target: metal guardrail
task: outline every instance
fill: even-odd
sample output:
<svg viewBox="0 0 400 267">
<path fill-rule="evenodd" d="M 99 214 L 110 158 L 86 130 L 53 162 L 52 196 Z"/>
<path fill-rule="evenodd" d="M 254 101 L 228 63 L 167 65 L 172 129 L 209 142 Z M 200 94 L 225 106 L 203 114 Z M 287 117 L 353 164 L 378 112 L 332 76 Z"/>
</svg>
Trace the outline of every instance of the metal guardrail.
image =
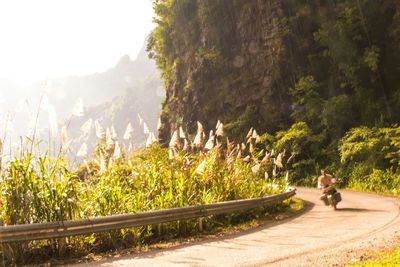
<svg viewBox="0 0 400 267">
<path fill-rule="evenodd" d="M 0 243 L 5 243 L 49 239 L 54 239 L 79 235 L 83 235 L 112 230 L 163 223 L 184 219 L 189 219 L 198 218 L 248 209 L 277 204 L 295 195 L 295 188 L 293 190 L 283 193 L 265 197 L 250 199 L 246 199 L 222 202 L 202 205 L 151 211 L 141 213 L 89 218 L 80 220 L 70 220 L 46 223 L 0 226 Z"/>
</svg>

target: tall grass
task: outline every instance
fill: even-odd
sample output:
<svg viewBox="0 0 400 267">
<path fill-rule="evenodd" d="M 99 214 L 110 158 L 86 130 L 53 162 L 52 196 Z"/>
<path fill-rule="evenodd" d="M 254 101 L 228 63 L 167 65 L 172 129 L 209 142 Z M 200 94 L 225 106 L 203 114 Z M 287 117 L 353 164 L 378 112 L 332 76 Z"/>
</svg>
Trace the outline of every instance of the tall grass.
<svg viewBox="0 0 400 267">
<path fill-rule="evenodd" d="M 163 148 L 156 143 L 143 150 L 124 157 L 115 158 L 115 148 L 102 149 L 102 146 L 107 146 L 107 142 L 100 142 L 97 149 L 102 152 L 75 169 L 71 165 L 61 154 L 53 159 L 47 153 L 40 155 L 26 149 L 4 164 L 1 170 L 0 210 L 3 223 L 7 225 L 48 222 L 61 220 L 80 219 L 93 216 L 104 216 L 127 213 L 137 213 L 145 211 L 210 203 L 229 200 L 258 197 L 285 191 L 287 186 L 287 181 L 284 177 L 284 153 L 265 152 L 257 149 L 258 135 L 251 134 L 241 146 L 227 142 L 222 145 L 222 137 L 210 135 L 209 139 L 202 138 L 195 147 L 179 136 L 170 144 L 170 148 Z M 68 252 L 81 251 L 102 250 L 146 242 L 167 236 L 177 236 L 183 233 L 196 232 L 196 220 L 189 220 L 183 222 L 169 223 L 158 226 L 141 227 L 93 235 L 88 237 L 76 237 L 68 239 Z M 60 244 L 56 241 L 30 242 L 19 249 L 25 256 L 38 247 L 49 247 L 47 254 L 53 256 Z M 207 224 L 212 228 L 217 218 L 210 217 Z M 222 136 L 223 131 L 220 125 L 218 132 Z"/>
</svg>

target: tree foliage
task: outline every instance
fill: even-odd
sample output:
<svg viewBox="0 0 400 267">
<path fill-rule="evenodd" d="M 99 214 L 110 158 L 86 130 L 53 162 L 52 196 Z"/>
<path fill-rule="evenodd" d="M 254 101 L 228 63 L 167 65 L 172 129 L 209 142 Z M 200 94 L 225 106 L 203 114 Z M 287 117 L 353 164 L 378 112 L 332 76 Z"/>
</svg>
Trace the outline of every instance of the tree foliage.
<svg viewBox="0 0 400 267">
<path fill-rule="evenodd" d="M 250 125 L 257 125 L 261 133 L 267 131 L 276 139 L 276 147 L 290 146 L 302 166 L 295 169 L 299 176 L 315 175 L 319 166 L 327 166 L 343 174 L 363 169 L 350 164 L 351 159 L 360 160 L 358 164 L 372 164 L 377 168 L 391 168 L 394 172 L 398 167 L 398 128 L 392 125 L 400 122 L 400 53 L 400 6 L 397 0 L 353 0 L 317 1 L 295 0 L 283 1 L 201 0 L 154 0 L 156 28 L 150 36 L 148 49 L 162 71 L 167 90 L 167 98 L 162 117 L 166 127 L 160 132 L 169 137 L 173 129 L 176 116 L 182 117 L 182 124 L 189 124 L 196 120 L 208 121 L 205 126 L 215 125 L 217 118 L 223 120 L 234 139 L 243 136 Z"/>
</svg>

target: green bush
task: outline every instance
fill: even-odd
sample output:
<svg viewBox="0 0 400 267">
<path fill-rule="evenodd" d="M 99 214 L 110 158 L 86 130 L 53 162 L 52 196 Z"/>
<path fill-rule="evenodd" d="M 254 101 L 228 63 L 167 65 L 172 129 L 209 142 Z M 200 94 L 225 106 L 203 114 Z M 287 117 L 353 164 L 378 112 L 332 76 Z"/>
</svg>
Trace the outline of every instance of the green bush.
<svg viewBox="0 0 400 267">
<path fill-rule="evenodd" d="M 383 170 L 373 169 L 372 173 L 361 178 L 357 176 L 357 172 L 354 172 L 354 176 L 350 180 L 350 187 L 360 190 L 366 191 L 387 193 L 392 194 L 396 194 L 396 195 L 400 193 L 399 189 L 400 187 L 400 174 L 395 174 L 388 170 Z M 361 173 L 363 172 L 361 169 Z M 364 172 L 365 174 L 365 169 Z"/>
</svg>

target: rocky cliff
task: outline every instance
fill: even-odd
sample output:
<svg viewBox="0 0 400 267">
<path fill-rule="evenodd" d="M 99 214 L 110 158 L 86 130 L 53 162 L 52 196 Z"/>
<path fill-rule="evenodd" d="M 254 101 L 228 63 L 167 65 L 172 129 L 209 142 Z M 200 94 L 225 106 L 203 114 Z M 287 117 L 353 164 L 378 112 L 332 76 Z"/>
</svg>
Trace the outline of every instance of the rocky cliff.
<svg viewBox="0 0 400 267">
<path fill-rule="evenodd" d="M 288 127 L 295 121 L 305 121 L 315 130 L 329 129 L 333 127 L 331 118 L 336 111 L 344 116 L 334 117 L 338 136 L 347 129 L 361 122 L 368 124 L 381 118 L 384 123 L 390 123 L 399 119 L 395 113 L 398 103 L 398 70 L 394 66 L 399 57 L 394 51 L 399 48 L 400 24 L 399 6 L 397 1 L 344 1 L 236 0 L 159 0 L 154 3 L 157 26 L 150 37 L 148 48 L 151 57 L 155 58 L 163 76 L 166 89 L 166 97 L 161 114 L 162 126 L 159 135 L 164 142 L 170 138 L 171 132 L 181 124 L 191 133 L 197 120 L 204 122 L 209 130 L 219 119 L 226 123 L 226 130 L 235 137 L 245 134 L 252 125 L 260 131 L 274 132 Z M 348 114 L 355 116 L 349 121 Z"/>
</svg>

